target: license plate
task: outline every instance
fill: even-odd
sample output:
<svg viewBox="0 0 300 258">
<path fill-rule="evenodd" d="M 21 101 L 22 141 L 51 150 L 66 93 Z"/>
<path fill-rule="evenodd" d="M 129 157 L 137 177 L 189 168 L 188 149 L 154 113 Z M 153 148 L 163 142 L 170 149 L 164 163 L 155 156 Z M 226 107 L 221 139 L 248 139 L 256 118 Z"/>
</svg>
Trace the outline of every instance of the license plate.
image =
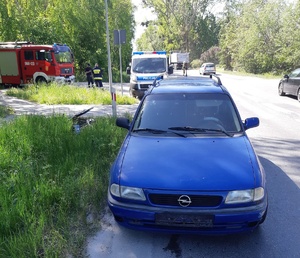
<svg viewBox="0 0 300 258">
<path fill-rule="evenodd" d="M 214 216 L 212 215 L 201 215 L 187 214 L 161 213 L 157 213 L 155 217 L 155 223 L 159 225 L 177 226 L 184 227 L 206 227 L 204 228 L 212 227 L 213 225 Z"/>
</svg>

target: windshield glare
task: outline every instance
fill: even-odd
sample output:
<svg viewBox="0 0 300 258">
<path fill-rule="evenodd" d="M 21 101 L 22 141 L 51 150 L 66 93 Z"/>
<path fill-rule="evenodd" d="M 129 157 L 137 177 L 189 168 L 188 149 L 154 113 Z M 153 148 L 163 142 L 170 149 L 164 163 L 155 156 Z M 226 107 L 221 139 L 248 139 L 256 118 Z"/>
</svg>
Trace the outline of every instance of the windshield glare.
<svg viewBox="0 0 300 258">
<path fill-rule="evenodd" d="M 161 73 L 166 72 L 166 63 L 165 65 L 166 59 L 164 58 L 141 58 L 137 59 L 133 59 L 132 62 L 132 66 L 133 72 L 140 73 Z"/>
<path fill-rule="evenodd" d="M 163 130 L 168 130 L 172 127 L 192 127 L 206 129 L 222 130 L 228 132 L 241 132 L 241 126 L 238 116 L 231 100 L 228 96 L 224 94 L 183 93 L 173 94 L 155 94 L 147 96 L 144 101 L 133 128 L 134 130 L 142 128 L 147 128 Z"/>
<path fill-rule="evenodd" d="M 58 63 L 72 63 L 72 59 L 73 60 L 71 52 L 55 52 L 55 58 Z"/>
</svg>

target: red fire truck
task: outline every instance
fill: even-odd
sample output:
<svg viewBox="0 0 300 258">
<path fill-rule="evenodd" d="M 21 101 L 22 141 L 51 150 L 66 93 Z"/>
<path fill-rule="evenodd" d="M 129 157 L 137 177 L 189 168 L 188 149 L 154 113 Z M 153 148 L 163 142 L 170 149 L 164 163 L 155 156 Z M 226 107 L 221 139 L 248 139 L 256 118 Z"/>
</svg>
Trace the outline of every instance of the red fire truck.
<svg viewBox="0 0 300 258">
<path fill-rule="evenodd" d="M 33 44 L 32 42 L 23 41 L 21 42 L 0 42 L 0 85 L 17 85 L 22 86 L 33 83 L 51 82 L 66 83 L 70 83 L 75 81 L 74 70 L 74 57 L 70 48 L 66 44 L 40 45 Z"/>
</svg>

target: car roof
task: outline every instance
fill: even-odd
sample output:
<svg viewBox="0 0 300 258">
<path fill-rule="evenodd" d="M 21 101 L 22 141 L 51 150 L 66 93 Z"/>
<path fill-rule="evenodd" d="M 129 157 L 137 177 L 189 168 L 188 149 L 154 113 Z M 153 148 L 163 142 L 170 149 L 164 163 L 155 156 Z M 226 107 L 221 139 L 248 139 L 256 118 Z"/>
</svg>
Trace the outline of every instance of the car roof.
<svg viewBox="0 0 300 258">
<path fill-rule="evenodd" d="M 148 94 L 169 93 L 224 93 L 229 95 L 229 93 L 225 87 L 223 86 L 221 81 L 218 76 L 213 75 L 208 77 L 189 76 L 191 77 L 177 76 L 170 76 L 166 78 L 160 80 L 160 78 L 155 81 L 152 88 L 148 92 Z"/>
</svg>

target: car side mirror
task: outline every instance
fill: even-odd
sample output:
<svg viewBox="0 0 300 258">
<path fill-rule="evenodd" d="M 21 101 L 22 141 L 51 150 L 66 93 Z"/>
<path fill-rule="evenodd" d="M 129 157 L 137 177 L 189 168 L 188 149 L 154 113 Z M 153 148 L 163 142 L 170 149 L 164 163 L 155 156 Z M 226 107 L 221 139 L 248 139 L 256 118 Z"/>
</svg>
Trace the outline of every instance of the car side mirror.
<svg viewBox="0 0 300 258">
<path fill-rule="evenodd" d="M 284 75 L 284 78 L 288 79 L 289 77 L 289 75 Z"/>
<path fill-rule="evenodd" d="M 259 126 L 259 118 L 255 117 L 253 117 L 245 119 L 244 123 L 243 124 L 245 130 Z"/>
<path fill-rule="evenodd" d="M 130 127 L 130 120 L 127 118 L 121 117 L 116 119 L 116 124 L 117 126 L 122 128 L 129 129 Z"/>
<path fill-rule="evenodd" d="M 131 74 L 131 70 L 130 66 L 126 68 L 126 72 L 127 74 Z"/>
</svg>

